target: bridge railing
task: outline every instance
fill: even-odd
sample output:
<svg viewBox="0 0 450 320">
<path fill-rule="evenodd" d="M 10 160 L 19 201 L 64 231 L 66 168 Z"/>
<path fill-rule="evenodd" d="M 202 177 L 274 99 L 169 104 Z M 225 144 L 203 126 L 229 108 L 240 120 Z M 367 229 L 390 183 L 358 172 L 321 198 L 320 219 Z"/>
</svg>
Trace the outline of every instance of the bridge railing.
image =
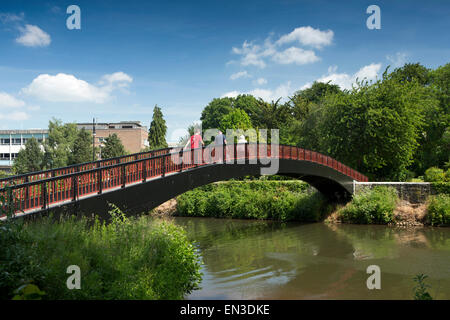
<svg viewBox="0 0 450 320">
<path fill-rule="evenodd" d="M 25 174 L 17 175 L 0 179 L 0 189 L 7 185 L 16 185 L 31 182 L 68 174 L 85 171 L 100 167 L 127 162 L 134 161 L 139 159 L 148 158 L 168 153 L 170 152 L 171 148 L 164 148 L 160 149 L 127 155 L 84 163 L 71 165 L 69 166 L 35 172 L 30 172 Z"/>
<path fill-rule="evenodd" d="M 98 162 L 79 165 L 76 172 L 65 168 L 52 170 L 54 176 L 49 176 L 48 172 L 41 173 L 41 179 L 8 186 L 0 189 L 0 195 L 6 199 L 4 206 L 13 205 L 15 213 L 44 210 L 55 205 L 76 201 L 82 198 L 106 192 L 167 175 L 219 162 L 230 163 L 237 161 L 255 163 L 257 159 L 270 158 L 288 159 L 314 162 L 331 168 L 358 181 L 368 181 L 367 177 L 332 158 L 316 152 L 292 146 L 276 145 L 273 151 L 271 145 L 253 144 L 240 144 L 236 145 L 227 145 L 219 149 L 209 146 L 203 148 L 182 150 L 174 149 L 169 153 L 167 149 L 158 150 L 159 154 L 149 157 L 145 157 L 147 153 L 143 153 L 112 159 L 106 159 L 97 166 Z"/>
</svg>

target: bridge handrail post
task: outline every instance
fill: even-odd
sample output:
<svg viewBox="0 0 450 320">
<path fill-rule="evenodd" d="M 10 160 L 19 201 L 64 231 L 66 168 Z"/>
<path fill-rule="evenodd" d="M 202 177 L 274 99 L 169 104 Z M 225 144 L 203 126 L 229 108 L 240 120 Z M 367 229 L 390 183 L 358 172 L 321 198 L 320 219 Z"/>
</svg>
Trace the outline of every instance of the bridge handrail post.
<svg viewBox="0 0 450 320">
<path fill-rule="evenodd" d="M 47 206 L 47 183 L 45 182 L 43 183 L 42 184 L 42 209 L 44 209 L 45 210 Z"/>
<path fill-rule="evenodd" d="M 73 198 L 72 202 L 73 201 L 75 202 L 77 200 L 78 194 L 78 179 L 79 177 L 77 173 L 76 175 L 72 176 Z M 75 172 L 77 172 L 79 171 L 79 167 L 78 166 L 75 168 Z"/>
<path fill-rule="evenodd" d="M 122 186 L 120 187 L 125 188 L 126 184 L 126 170 L 125 165 L 124 163 L 121 167 L 122 177 Z"/>
<path fill-rule="evenodd" d="M 98 188 L 98 194 L 102 194 L 103 180 L 102 173 L 102 169 L 100 168 L 97 172 Z"/>
<path fill-rule="evenodd" d="M 147 173 L 146 166 L 147 160 L 143 160 L 145 161 L 142 161 L 142 175 L 143 179 L 142 182 L 146 182 L 147 178 Z"/>
<path fill-rule="evenodd" d="M 164 177 L 166 172 L 166 158 L 165 154 L 162 158 L 162 177 Z"/>
<path fill-rule="evenodd" d="M 29 188 L 31 187 L 27 186 L 25 189 L 25 206 L 24 204 L 25 208 L 29 202 Z M 25 178 L 25 183 L 28 183 L 29 182 L 29 178 L 27 175 Z"/>
<path fill-rule="evenodd" d="M 181 159 L 180 167 L 179 172 L 182 172 L 183 168 L 184 158 L 185 158 L 184 156 L 184 152 L 182 148 L 179 153 L 179 159 Z"/>
</svg>

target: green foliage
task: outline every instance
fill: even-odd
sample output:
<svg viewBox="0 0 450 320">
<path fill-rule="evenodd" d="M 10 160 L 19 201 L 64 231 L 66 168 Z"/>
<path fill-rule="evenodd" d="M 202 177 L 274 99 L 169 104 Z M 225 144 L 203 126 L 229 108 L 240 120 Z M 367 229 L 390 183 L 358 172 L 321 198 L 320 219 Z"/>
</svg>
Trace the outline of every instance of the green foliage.
<svg viewBox="0 0 450 320">
<path fill-rule="evenodd" d="M 48 139 L 45 140 L 44 149 L 45 149 L 44 162 L 47 169 L 67 166 L 70 163 L 69 158 L 73 150 L 74 143 L 78 136 L 78 130 L 75 123 L 69 123 L 63 124 L 61 120 L 54 119 L 49 122 L 49 132 Z"/>
<path fill-rule="evenodd" d="M 156 104 L 153 111 L 153 116 L 152 121 L 150 125 L 148 137 L 149 145 L 151 150 L 159 149 L 168 147 L 165 136 L 166 136 L 167 127 L 161 110 Z"/>
<path fill-rule="evenodd" d="M 111 136 L 110 134 L 109 137 L 105 139 L 105 144 L 101 151 L 102 159 L 112 158 L 121 156 L 126 154 L 125 148 L 124 147 L 122 143 L 118 137 L 114 132 Z"/>
<path fill-rule="evenodd" d="M 338 160 L 368 175 L 370 179 L 404 181 L 407 177 L 407 168 L 412 162 L 414 153 L 418 144 L 417 140 L 424 122 L 423 110 L 434 101 L 416 81 L 402 83 L 389 79 L 385 73 L 382 79 L 371 85 L 367 82 L 361 83 L 351 91 L 328 96 L 325 102 L 324 120 L 320 132 L 320 136 L 325 137 L 322 148 Z"/>
<path fill-rule="evenodd" d="M 232 105 L 234 100 L 235 99 L 226 97 L 224 98 L 215 98 L 206 106 L 202 112 L 200 120 L 202 121 L 202 126 L 203 130 L 219 128 L 222 117 L 226 115 L 234 109 Z"/>
<path fill-rule="evenodd" d="M 32 284 L 25 284 L 27 285 L 23 285 L 16 290 L 15 293 L 16 294 L 13 298 L 13 300 L 41 300 L 44 295 L 45 297 L 45 292 L 40 290 L 36 285 Z"/>
<path fill-rule="evenodd" d="M 406 63 L 404 66 L 397 68 L 390 74 L 390 78 L 391 78 L 398 82 L 402 83 L 406 82 L 417 81 L 420 85 L 424 86 L 430 83 L 431 77 L 430 70 L 418 63 Z"/>
<path fill-rule="evenodd" d="M 439 194 L 434 196 L 430 196 L 426 219 L 428 223 L 434 226 L 450 226 L 450 194 Z"/>
<path fill-rule="evenodd" d="M 398 198 L 396 190 L 391 187 L 378 186 L 371 189 L 367 189 L 353 196 L 352 201 L 340 210 L 338 211 L 338 215 L 341 221 L 362 224 L 386 224 L 392 222 L 394 217 L 394 211 Z"/>
<path fill-rule="evenodd" d="M 437 193 L 439 193 L 450 194 L 450 182 L 434 182 L 436 183 L 431 183 L 432 189 Z"/>
<path fill-rule="evenodd" d="M 184 295 L 196 289 L 201 279 L 199 257 L 194 247 L 187 239 L 183 229 L 167 222 L 152 221 L 145 217 L 137 219 L 128 219 L 118 208 L 113 207 L 111 211 L 112 218 L 109 224 L 95 220 L 68 218 L 62 218 L 57 221 L 51 217 L 46 217 L 21 226 L 10 224 L 2 224 L 0 231 L 0 299 L 11 299 L 15 289 L 23 284 L 33 283 L 46 293 L 45 299 L 182 299 Z M 66 286 L 67 275 L 66 268 L 70 265 L 78 265 L 81 271 L 81 290 L 68 290 Z"/>
<path fill-rule="evenodd" d="M 92 161 L 93 156 L 92 155 L 93 151 L 92 142 L 92 133 L 83 128 L 78 131 L 72 147 L 72 151 L 69 156 L 68 161 L 68 165 L 82 163 Z"/>
<path fill-rule="evenodd" d="M 450 63 L 430 71 L 430 78 L 426 86 L 426 90 L 428 91 L 430 96 L 434 96 L 438 102 L 425 109 L 425 117 L 426 121 L 424 129 L 419 141 L 420 145 L 416 153 L 413 169 L 418 175 L 422 175 L 425 169 L 434 166 L 439 167 L 443 167 L 446 162 L 450 160 L 450 95 Z"/>
<path fill-rule="evenodd" d="M 436 167 L 431 167 L 425 171 L 424 178 L 425 181 L 428 182 L 442 182 L 446 181 L 446 175 L 444 172 L 444 170 Z"/>
<path fill-rule="evenodd" d="M 248 115 L 243 110 L 239 109 L 235 109 L 229 113 L 222 118 L 219 129 L 223 132 L 225 133 L 227 129 L 239 129 L 246 130 L 252 127 L 252 124 L 250 119 Z"/>
<path fill-rule="evenodd" d="M 14 174 L 3 170 L 0 170 L 0 179 L 5 178 L 6 178 L 13 175 Z"/>
<path fill-rule="evenodd" d="M 177 210 L 179 215 L 186 216 L 198 216 L 249 219 L 268 219 L 282 221 L 298 221 L 311 222 L 323 220 L 325 214 L 329 212 L 331 208 L 324 197 L 319 192 L 311 193 L 307 192 L 308 185 L 302 182 L 296 181 L 232 181 L 207 185 L 187 192 L 177 198 Z"/>
<path fill-rule="evenodd" d="M 13 172 L 16 174 L 23 174 L 29 172 L 39 171 L 43 169 L 44 165 L 43 160 L 44 162 L 44 155 L 39 144 L 37 140 L 33 137 L 26 142 L 25 148 L 20 150 L 17 157 L 14 162 L 13 167 Z"/>
<path fill-rule="evenodd" d="M 413 279 L 417 284 L 414 288 L 414 299 L 417 300 L 432 300 L 432 299 L 431 295 L 427 292 L 427 289 L 430 288 L 430 285 L 425 284 L 425 279 L 429 276 L 422 274 L 417 274 Z"/>
</svg>

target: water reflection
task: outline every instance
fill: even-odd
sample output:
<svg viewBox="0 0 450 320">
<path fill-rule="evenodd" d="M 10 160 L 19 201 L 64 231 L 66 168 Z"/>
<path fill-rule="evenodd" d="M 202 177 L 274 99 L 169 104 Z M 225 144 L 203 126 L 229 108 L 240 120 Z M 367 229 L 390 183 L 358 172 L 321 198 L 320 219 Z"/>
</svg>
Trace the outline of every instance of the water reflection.
<svg viewBox="0 0 450 320">
<path fill-rule="evenodd" d="M 202 289 L 192 293 L 188 299 L 411 299 L 413 295 L 413 276 L 419 273 L 429 274 L 431 287 L 430 294 L 439 299 L 450 299 L 450 230 L 425 228 L 409 230 L 396 229 L 382 226 L 341 225 L 283 223 L 260 221 L 232 220 L 203 218 L 175 218 L 175 222 L 186 229 L 190 238 L 194 240 L 202 254 L 204 263 Z M 367 276 L 366 267 L 372 264 L 380 265 L 382 273 L 382 290 L 367 290 L 366 285 Z"/>
</svg>

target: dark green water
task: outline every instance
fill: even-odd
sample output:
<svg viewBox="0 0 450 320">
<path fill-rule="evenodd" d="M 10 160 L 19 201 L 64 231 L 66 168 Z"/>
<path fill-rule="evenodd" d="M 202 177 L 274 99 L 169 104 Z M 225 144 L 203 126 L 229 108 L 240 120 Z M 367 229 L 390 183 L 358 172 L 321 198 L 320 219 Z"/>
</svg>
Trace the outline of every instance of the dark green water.
<svg viewBox="0 0 450 320">
<path fill-rule="evenodd" d="M 174 219 L 175 223 L 184 227 L 187 231 L 190 238 L 194 240 L 203 257 L 203 278 L 201 289 L 193 292 L 187 299 L 413 299 L 414 278 L 415 274 L 424 273 L 430 277 L 426 281 L 431 287 L 428 292 L 436 299 L 450 299 L 450 228 L 422 228 L 410 230 L 379 226 L 343 225 L 280 223 L 261 221 L 231 220 L 204 218 L 179 218 Z M 368 265 L 378 265 L 381 270 L 381 290 L 368 290 L 365 282 L 369 276 L 366 272 Z"/>
</svg>

